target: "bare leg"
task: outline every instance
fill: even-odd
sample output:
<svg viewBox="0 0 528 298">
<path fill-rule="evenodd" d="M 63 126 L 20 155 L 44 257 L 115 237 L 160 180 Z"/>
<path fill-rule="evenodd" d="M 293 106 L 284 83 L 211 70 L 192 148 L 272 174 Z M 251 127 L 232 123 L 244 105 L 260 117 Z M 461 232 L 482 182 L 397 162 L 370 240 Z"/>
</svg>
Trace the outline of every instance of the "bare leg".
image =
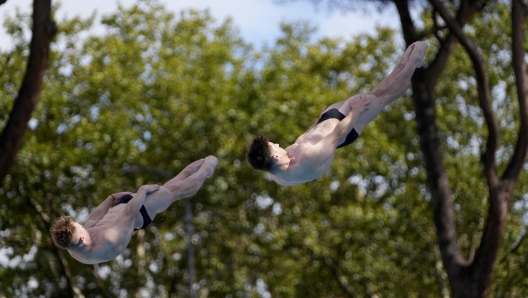
<svg viewBox="0 0 528 298">
<path fill-rule="evenodd" d="M 371 94 L 382 99 L 386 105 L 402 96 L 406 89 L 416 68 L 422 66 L 428 46 L 427 42 L 416 42 L 408 48 L 413 47 L 407 62 L 400 71 L 391 73 L 388 78 L 383 81 L 381 88 L 376 87 L 373 91 L 369 92 Z"/>
<path fill-rule="evenodd" d="M 413 63 L 409 61 L 414 51 L 417 44 L 423 44 L 419 46 L 419 52 L 425 44 L 424 54 L 427 47 L 427 45 L 425 42 L 417 42 L 408 47 L 391 73 L 371 91 L 369 92 L 377 96 L 381 96 L 389 91 L 388 89 L 393 87 L 395 83 L 394 80 L 403 75 L 399 73 L 407 66 L 407 68 L 412 67 L 411 77 L 416 67 L 420 67 L 422 63 L 417 64 L 413 67 L 408 65 L 409 63 Z M 333 109 L 337 109 L 346 116 L 350 111 L 349 102 L 354 96 L 346 100 L 335 103 L 329 106 L 326 110 Z M 403 91 L 404 92 L 406 88 L 407 84 L 405 84 Z M 416 51 L 414 56 L 418 55 Z M 423 58 L 421 60 L 423 63 Z M 401 95 L 397 97 L 398 99 Z"/>
<path fill-rule="evenodd" d="M 170 184 L 172 185 L 184 180 L 199 170 L 203 163 L 204 163 L 205 159 L 201 159 L 197 160 L 187 166 L 176 176 L 164 184 L 166 185 Z"/>
<path fill-rule="evenodd" d="M 415 45 L 415 43 L 412 44 L 412 45 L 408 47 L 404 53 L 391 73 L 376 86 L 371 92 L 375 93 L 380 91 L 377 90 L 385 90 L 388 86 L 398 74 L 405 66 L 409 60 L 410 57 L 414 49 Z"/>
<path fill-rule="evenodd" d="M 181 199 L 195 195 L 201 187 L 206 178 L 211 177 L 217 164 L 218 160 L 213 156 L 209 156 L 205 159 L 202 159 L 200 167 L 191 175 L 182 180 L 176 179 L 176 177 L 166 183 L 157 191 L 147 196 L 144 206 L 152 220 L 156 214 L 164 211 L 174 202 Z M 190 166 L 197 162 L 193 162 Z M 186 167 L 182 172 L 188 168 Z"/>
<path fill-rule="evenodd" d="M 402 96 L 406 89 L 416 68 L 422 66 L 424 59 L 426 50 L 428 46 L 426 42 L 416 42 L 408 48 L 412 48 L 412 52 L 408 53 L 407 51 L 391 74 L 381 83 L 382 87 L 377 86 L 374 90 L 365 94 L 370 102 L 370 106 L 368 110 L 362 113 L 354 128 L 358 134 L 361 134 L 365 126 L 377 116 L 384 108 L 384 107 Z M 350 102 L 359 97 L 359 95 L 354 95 L 346 101 L 347 104 L 342 103 L 338 110 L 345 115 L 349 114 L 351 109 Z M 407 59 L 406 64 L 401 63 Z M 409 54 L 408 58 L 404 57 Z"/>
</svg>

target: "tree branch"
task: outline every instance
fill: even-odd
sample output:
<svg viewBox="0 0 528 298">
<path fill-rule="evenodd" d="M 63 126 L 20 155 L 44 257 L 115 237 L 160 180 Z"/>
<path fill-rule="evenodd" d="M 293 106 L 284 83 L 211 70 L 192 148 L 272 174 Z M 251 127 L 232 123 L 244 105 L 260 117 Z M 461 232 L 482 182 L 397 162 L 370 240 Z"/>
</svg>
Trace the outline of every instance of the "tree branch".
<svg viewBox="0 0 528 298">
<path fill-rule="evenodd" d="M 400 17 L 401 27 L 402 25 L 402 30 L 407 47 L 414 42 L 418 40 L 418 36 L 417 31 L 411 16 L 407 0 L 393 0 L 394 4 L 395 4 Z"/>
<path fill-rule="evenodd" d="M 442 17 L 450 30 L 455 35 L 466 50 L 473 64 L 477 80 L 480 105 L 489 131 L 486 147 L 483 157 L 484 169 L 489 187 L 489 204 L 488 216 L 481 241 L 469 270 L 469 278 L 475 281 L 476 287 L 480 289 L 479 292 L 486 296 L 489 292 L 489 287 L 492 277 L 494 265 L 496 261 L 501 240 L 504 232 L 509 204 L 516 183 L 526 157 L 528 144 L 527 126 L 528 114 L 525 91 L 527 91 L 525 78 L 523 37 L 524 27 L 522 23 L 525 21 L 520 6 L 516 5 L 516 0 L 513 0 L 512 13 L 512 24 L 513 38 L 512 45 L 518 90 L 521 116 L 521 129 L 517 145 L 512 159 L 500 182 L 497 175 L 495 155 L 497 150 L 499 133 L 498 126 L 491 107 L 490 93 L 483 60 L 476 46 L 464 33 L 462 29 L 441 3 L 437 0 L 429 0 Z M 465 6 L 468 11 L 475 11 L 478 9 Z M 476 1 L 476 5 L 482 4 Z"/>
<path fill-rule="evenodd" d="M 107 297 L 111 297 L 112 295 L 111 291 L 108 290 L 108 285 L 105 285 L 105 282 L 99 273 L 99 264 L 94 264 L 93 267 L 92 273 L 95 279 L 97 286 L 104 291 L 104 295 Z"/>
<path fill-rule="evenodd" d="M 0 137 L 0 184 L 2 183 L 9 169 L 13 164 L 18 151 L 21 146 L 25 131 L 32 112 L 38 101 L 41 89 L 43 78 L 48 60 L 50 44 L 57 29 L 55 24 L 51 19 L 51 0 L 34 0 L 33 7 L 33 33 L 30 45 L 30 52 L 25 75 L 16 100 L 6 125 Z"/>
<path fill-rule="evenodd" d="M 437 80 L 445 66 L 448 58 L 454 49 L 456 43 L 456 39 L 450 33 L 444 42 L 440 42 L 440 48 L 435 57 L 429 64 L 428 67 L 427 72 L 422 72 L 421 75 L 426 75 L 430 85 L 434 86 Z M 425 37 L 423 33 L 417 33 L 410 11 L 408 0 L 392 0 L 396 6 L 400 19 L 404 39 L 407 47 L 424 37 Z M 430 29 L 431 31 L 436 33 L 444 27 L 438 27 L 433 13 L 432 17 L 433 17 L 434 28 Z M 415 78 L 417 75 L 415 72 Z"/>
<path fill-rule="evenodd" d="M 325 257 L 324 260 L 325 264 L 330 268 L 332 273 L 337 280 L 342 289 L 350 296 L 348 297 L 357 297 L 357 294 L 354 289 L 347 280 L 338 267 L 333 259 L 329 257 Z"/>
<path fill-rule="evenodd" d="M 39 214 L 41 218 L 46 224 L 49 227 L 51 223 L 51 220 L 47 213 L 45 213 L 43 208 L 35 199 L 31 198 L 29 198 L 30 202 L 35 209 Z"/>
<path fill-rule="evenodd" d="M 449 29 L 457 38 L 466 50 L 473 64 L 476 76 L 480 105 L 489 130 L 488 139 L 485 152 L 483 156 L 484 165 L 486 174 L 490 188 L 496 188 L 498 181 L 495 166 L 495 155 L 498 142 L 498 138 L 499 132 L 497 123 L 491 107 L 490 93 L 483 60 L 476 45 L 467 37 L 457 22 L 450 14 L 440 1 L 436 0 L 429 0 L 435 9 L 445 21 Z M 475 11 L 468 8 L 469 11 Z"/>
<path fill-rule="evenodd" d="M 429 189 L 431 193 L 434 213 L 434 220 L 437 231 L 438 241 L 443 263 L 451 282 L 456 282 L 456 277 L 461 267 L 465 262 L 460 251 L 453 211 L 453 205 L 451 197 L 451 192 L 437 136 L 438 132 L 436 122 L 433 89 L 440 74 L 444 68 L 448 58 L 453 51 L 456 39 L 450 34 L 441 46 L 434 59 L 427 69 L 417 69 L 412 79 L 413 99 L 416 114 L 417 130 L 420 140 L 420 144 L 424 159 L 428 179 Z M 408 47 L 414 41 L 415 35 L 412 29 L 412 22 L 407 1 L 395 0 L 402 24 L 402 30 Z"/>
<path fill-rule="evenodd" d="M 70 268 L 68 262 L 64 257 L 59 250 L 55 245 L 51 245 L 46 249 L 51 252 L 59 261 L 60 266 L 58 266 L 62 274 L 65 278 L 67 284 L 66 285 L 69 290 L 69 297 L 83 296 L 82 295 L 79 288 L 72 283 L 72 276 Z M 35 200 L 31 198 L 27 198 L 30 204 L 37 212 L 45 227 L 49 230 L 50 226 L 50 217 L 44 211 L 41 205 Z M 62 293 L 66 295 L 68 293 Z"/>
<path fill-rule="evenodd" d="M 196 292 L 194 286 L 196 279 L 195 267 L 194 246 L 192 242 L 192 237 L 194 236 L 195 230 L 193 222 L 193 216 L 191 203 L 189 198 L 184 199 L 185 207 L 185 218 L 187 237 L 188 242 L 187 255 L 189 275 L 189 298 L 196 298 Z"/>
<path fill-rule="evenodd" d="M 426 38 L 430 35 L 434 35 L 437 40 L 442 44 L 441 39 L 439 35 L 439 32 L 447 28 L 446 26 L 440 26 L 437 21 L 436 16 L 436 10 L 432 9 L 431 12 L 431 18 L 433 23 L 433 27 L 427 30 L 420 32 L 417 37 L 418 40 L 422 40 Z"/>
<path fill-rule="evenodd" d="M 528 6 L 523 3 L 523 2 L 518 3 L 521 5 L 522 13 L 522 15 L 526 18 L 528 15 Z"/>
<path fill-rule="evenodd" d="M 520 122 L 519 135 L 515 149 L 511 159 L 501 179 L 506 181 L 514 187 L 517 181 L 527 156 L 528 150 L 528 81 L 526 75 L 526 64 L 524 59 L 525 55 L 524 44 L 524 39 L 526 15 L 523 11 L 526 7 L 521 0 L 512 0 L 512 61 L 516 83 L 520 114 Z"/>
<path fill-rule="evenodd" d="M 417 34 L 417 40 L 422 40 L 426 38 L 430 35 L 435 35 L 437 38 L 438 40 L 438 32 L 447 28 L 444 26 L 436 26 L 436 23 L 434 27 L 427 30 L 421 32 Z"/>
<path fill-rule="evenodd" d="M 142 173 L 149 173 L 156 174 L 158 175 L 169 179 L 173 177 L 172 173 L 169 172 L 161 169 L 149 167 L 139 166 L 132 166 L 127 168 L 120 171 L 121 176 L 122 175 L 126 175 L 138 173 L 144 172 Z"/>
<path fill-rule="evenodd" d="M 528 234 L 527 232 L 525 232 L 518 241 L 515 245 L 509 252 L 510 253 L 505 254 L 504 257 L 498 262 L 502 263 L 506 261 L 507 257 L 515 253 L 519 248 L 526 238 L 527 238 Z"/>
<path fill-rule="evenodd" d="M 429 63 L 428 72 L 428 76 L 432 86 L 435 86 L 438 79 L 440 75 L 445 67 L 447 60 L 453 51 L 458 41 L 451 30 L 443 42 L 440 42 L 440 47 L 438 52 L 435 58 Z M 459 25 L 460 28 L 463 28 L 473 14 L 478 11 L 477 4 L 473 1 L 461 1 L 460 7 L 457 14 L 456 21 Z M 433 15 L 433 21 L 436 25 L 435 15 Z M 434 12 L 437 13 L 438 12 L 434 6 L 433 7 Z M 440 29 L 447 28 L 448 27 L 443 27 Z"/>
<path fill-rule="evenodd" d="M 442 156 L 437 136 L 438 130 L 436 123 L 434 95 L 434 88 L 449 58 L 454 49 L 458 40 L 451 30 L 445 40 L 440 42 L 440 47 L 434 58 L 429 64 L 427 69 L 417 69 L 412 79 L 413 99 L 416 115 L 417 129 L 420 140 L 421 150 L 423 154 L 430 192 L 431 192 L 435 226 L 437 230 L 438 242 L 444 266 L 449 278 L 451 288 L 458 288 L 463 285 L 459 275 L 468 263 L 463 257 L 458 243 L 451 191 Z M 393 0 L 399 12 L 404 38 L 408 47 L 417 38 L 408 7 L 408 0 Z M 481 7 L 478 1 L 472 0 L 460 1 L 456 22 L 461 29 L 473 14 Z"/>
</svg>

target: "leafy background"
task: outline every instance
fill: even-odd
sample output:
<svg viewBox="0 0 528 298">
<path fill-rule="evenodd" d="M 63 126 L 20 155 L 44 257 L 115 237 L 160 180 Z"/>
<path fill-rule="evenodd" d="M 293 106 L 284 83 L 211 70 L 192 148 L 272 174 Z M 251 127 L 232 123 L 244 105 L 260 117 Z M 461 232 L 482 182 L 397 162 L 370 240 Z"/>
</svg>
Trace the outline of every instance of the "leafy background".
<svg viewBox="0 0 528 298">
<path fill-rule="evenodd" d="M 48 230 L 52 219 L 65 213 L 82 222 L 109 193 L 135 190 L 144 183 L 163 183 L 166 179 L 153 173 L 128 172 L 129 167 L 144 166 L 175 173 L 194 160 L 213 154 L 220 159 L 214 177 L 206 181 L 199 193 L 191 199 L 195 228 L 192 241 L 195 246 L 197 295 L 201 297 L 367 297 L 448 297 L 448 286 L 439 255 L 410 97 L 408 93 L 385 110 L 354 144 L 338 151 L 332 169 L 319 180 L 295 187 L 279 187 L 261 172 L 253 171 L 245 161 L 245 149 L 255 135 L 264 134 L 286 147 L 315 121 L 325 106 L 373 88 L 390 70 L 402 52 L 395 41 L 396 31 L 379 27 L 375 35 L 358 35 L 349 39 L 313 38 L 314 28 L 309 22 L 281 23 L 282 36 L 259 51 L 243 40 L 231 20 L 217 21 L 206 11 L 183 11 L 175 15 L 156 1 L 143 1 L 103 17 L 106 34 L 87 33 L 95 19 L 65 18 L 56 21 L 59 26 L 40 98 L 16 162 L 0 190 L 0 296 L 63 297 L 188 297 L 187 243 L 183 202 L 176 202 L 144 231 L 139 232 L 117 260 L 93 266 L 80 264 L 52 244 Z M 484 180 L 478 158 L 485 132 L 477 102 L 464 99 L 477 97 L 470 61 L 462 49 L 456 50 L 435 91 L 441 139 L 454 193 L 458 231 L 463 249 L 470 255 L 481 236 L 487 201 Z M 507 7 L 496 2 L 494 18 L 476 19 L 471 24 L 473 39 L 490 52 L 484 53 L 495 97 L 494 105 L 501 123 L 501 139 L 514 140 L 519 119 L 515 119 L 514 82 L 502 79 L 512 71 L 504 52 L 507 48 Z M 526 246 L 522 244 L 526 229 L 527 174 L 525 170 L 517 187 L 491 289 L 493 297 L 525 297 L 528 293 Z M 15 45 L 0 54 L 0 127 L 4 126 L 24 72 L 29 48 L 23 34 L 30 23 L 30 16 L 19 13 L 4 22 Z M 500 154 L 512 154 L 505 145 Z"/>
</svg>

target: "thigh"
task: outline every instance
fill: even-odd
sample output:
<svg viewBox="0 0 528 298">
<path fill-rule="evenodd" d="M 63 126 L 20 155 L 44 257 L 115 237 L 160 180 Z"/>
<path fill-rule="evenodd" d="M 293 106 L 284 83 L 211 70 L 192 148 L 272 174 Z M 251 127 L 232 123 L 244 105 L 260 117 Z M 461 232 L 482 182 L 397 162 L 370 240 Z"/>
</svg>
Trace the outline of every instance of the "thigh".
<svg viewBox="0 0 528 298">
<path fill-rule="evenodd" d="M 332 109 L 336 109 L 341 113 L 346 116 L 350 113 L 351 110 L 350 101 L 359 96 L 363 94 L 357 94 L 351 97 L 346 100 L 335 103 L 326 108 L 325 112 L 326 111 Z"/>
<path fill-rule="evenodd" d="M 358 134 L 361 134 L 366 125 L 374 119 L 378 115 L 382 112 L 386 105 L 388 105 L 390 102 L 380 97 L 378 97 L 371 93 L 365 94 L 370 101 L 369 109 L 363 112 L 360 116 L 354 128 Z"/>
<path fill-rule="evenodd" d="M 340 110 L 343 106 L 344 108 L 344 105 L 348 104 L 348 100 L 343 100 L 345 101 L 341 101 L 333 104 L 329 106 L 324 110 L 327 111 L 331 109 L 335 109 Z"/>
<path fill-rule="evenodd" d="M 173 193 L 167 187 L 161 186 L 159 190 L 153 193 L 147 195 L 144 204 L 146 210 L 149 216 L 153 221 L 155 215 L 166 210 L 173 202 Z"/>
<path fill-rule="evenodd" d="M 351 101 L 363 94 L 359 94 L 355 95 L 346 100 L 339 103 L 337 104 L 340 104 L 338 109 L 340 113 L 341 113 L 346 116 L 349 114 L 352 109 L 350 104 L 350 100 Z"/>
</svg>

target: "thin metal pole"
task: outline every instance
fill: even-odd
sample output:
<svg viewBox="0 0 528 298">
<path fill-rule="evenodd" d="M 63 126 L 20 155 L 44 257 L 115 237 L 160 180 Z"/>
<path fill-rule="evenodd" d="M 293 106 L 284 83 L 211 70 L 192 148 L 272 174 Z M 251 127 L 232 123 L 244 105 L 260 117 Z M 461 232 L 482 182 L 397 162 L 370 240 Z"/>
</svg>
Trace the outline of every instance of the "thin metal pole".
<svg viewBox="0 0 528 298">
<path fill-rule="evenodd" d="M 193 216 L 191 203 L 189 199 L 184 199 L 185 203 L 185 215 L 186 227 L 188 239 L 188 255 L 187 253 L 188 260 L 189 282 L 190 298 L 195 298 L 196 296 L 194 287 L 195 281 L 195 266 L 194 251 L 194 247 L 192 242 L 192 238 L 195 232 L 193 221 Z"/>
</svg>

